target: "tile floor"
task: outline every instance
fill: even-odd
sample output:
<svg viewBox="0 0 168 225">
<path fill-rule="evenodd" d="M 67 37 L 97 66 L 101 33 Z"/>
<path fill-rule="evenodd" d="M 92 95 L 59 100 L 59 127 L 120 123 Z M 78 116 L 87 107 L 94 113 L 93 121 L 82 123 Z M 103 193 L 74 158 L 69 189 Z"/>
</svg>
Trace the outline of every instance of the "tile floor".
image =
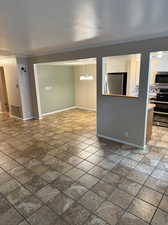
<svg viewBox="0 0 168 225">
<path fill-rule="evenodd" d="M 29 121 L 25 122 L 11 118 L 5 115 L 0 114 L 0 225 L 145 225 L 149 224 L 154 225 L 168 225 L 168 133 L 166 128 L 162 128 L 154 127 L 152 140 L 145 150 L 140 150 L 124 145 L 108 141 L 98 139 L 95 134 L 95 113 L 93 112 L 78 110 L 72 110 L 61 113 L 48 116 L 39 121 Z"/>
</svg>

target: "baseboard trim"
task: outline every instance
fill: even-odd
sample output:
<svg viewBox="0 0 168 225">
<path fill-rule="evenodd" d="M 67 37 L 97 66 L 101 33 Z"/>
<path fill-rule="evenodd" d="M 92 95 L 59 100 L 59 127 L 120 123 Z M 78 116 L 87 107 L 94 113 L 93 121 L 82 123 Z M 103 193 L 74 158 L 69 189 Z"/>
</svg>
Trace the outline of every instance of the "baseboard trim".
<svg viewBox="0 0 168 225">
<path fill-rule="evenodd" d="M 98 137 L 113 141 L 124 144 L 132 146 L 140 149 L 144 149 L 145 148 L 145 144 L 144 146 L 134 144 L 134 143 L 127 142 L 119 139 L 106 136 L 105 135 L 97 134 Z"/>
<path fill-rule="evenodd" d="M 9 112 L 5 111 L 0 111 L 0 114 L 6 114 L 4 113 L 8 114 L 7 113 L 9 114 Z"/>
<path fill-rule="evenodd" d="M 31 120 L 35 118 L 33 117 L 26 117 L 28 118 L 24 118 L 23 121 Z"/>
<path fill-rule="evenodd" d="M 11 114 L 9 114 L 9 116 L 16 119 L 23 120 L 23 118 L 15 116 Z"/>
<path fill-rule="evenodd" d="M 42 116 L 45 116 L 57 113 L 69 110 L 77 108 L 75 107 L 77 106 L 74 106 L 66 108 L 63 109 L 50 112 L 42 114 Z"/>
<path fill-rule="evenodd" d="M 95 108 L 91 108 L 87 107 L 76 106 L 77 109 L 80 109 L 92 111 L 96 111 L 96 109 Z"/>
<path fill-rule="evenodd" d="M 43 116 L 45 116 L 50 115 L 61 112 L 73 109 L 79 109 L 86 110 L 95 111 L 97 110 L 92 108 L 86 107 L 77 106 L 73 106 L 71 107 L 66 108 L 59 110 L 54 111 L 46 113 L 45 113 L 41 115 L 42 117 L 41 117 L 37 119 L 42 119 Z M 26 118 L 25 120 L 28 120 L 29 118 L 28 119 Z M 34 119 L 32 118 L 34 117 L 30 118 L 30 119 Z"/>
</svg>

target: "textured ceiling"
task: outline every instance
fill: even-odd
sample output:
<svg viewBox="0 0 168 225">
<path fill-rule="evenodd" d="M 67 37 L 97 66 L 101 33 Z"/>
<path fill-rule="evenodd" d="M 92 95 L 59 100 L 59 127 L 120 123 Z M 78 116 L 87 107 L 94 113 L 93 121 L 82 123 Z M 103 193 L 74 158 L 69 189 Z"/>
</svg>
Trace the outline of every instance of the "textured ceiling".
<svg viewBox="0 0 168 225">
<path fill-rule="evenodd" d="M 158 37 L 168 36 L 168 15 L 167 11 L 168 7 L 168 0 L 11 0 L 0 0 L 0 55 L 21 54 L 36 54 L 48 52 L 57 52 L 67 49 L 89 47 L 101 44 L 112 43 Z"/>
</svg>

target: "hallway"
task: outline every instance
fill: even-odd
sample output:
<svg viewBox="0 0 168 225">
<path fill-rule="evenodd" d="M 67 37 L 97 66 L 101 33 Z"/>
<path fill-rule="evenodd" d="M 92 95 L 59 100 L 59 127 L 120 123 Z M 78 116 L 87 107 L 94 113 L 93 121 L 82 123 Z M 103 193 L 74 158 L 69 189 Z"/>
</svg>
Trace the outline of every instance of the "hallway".
<svg viewBox="0 0 168 225">
<path fill-rule="evenodd" d="M 42 120 L 23 121 L 18 119 L 10 118 L 6 115 L 0 114 L 0 225 L 113 225 L 164 225 L 168 223 L 168 136 L 167 128 L 162 128 L 154 127 L 153 137 L 149 144 L 145 150 L 140 150 L 121 144 L 96 138 L 96 115 L 94 111 L 90 111 L 74 109 L 44 117 Z"/>
</svg>

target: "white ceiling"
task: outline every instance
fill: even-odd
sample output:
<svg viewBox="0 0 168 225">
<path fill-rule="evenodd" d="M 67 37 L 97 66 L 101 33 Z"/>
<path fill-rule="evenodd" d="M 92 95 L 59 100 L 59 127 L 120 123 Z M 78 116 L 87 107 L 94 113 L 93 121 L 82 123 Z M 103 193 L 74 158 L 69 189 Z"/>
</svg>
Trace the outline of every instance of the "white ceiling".
<svg viewBox="0 0 168 225">
<path fill-rule="evenodd" d="M 113 43 L 157 37 L 168 36 L 168 0 L 0 0 L 0 55 L 21 54 L 36 54 L 48 52 L 56 52 L 74 48 L 79 48 L 95 46 L 100 44 Z"/>
</svg>

